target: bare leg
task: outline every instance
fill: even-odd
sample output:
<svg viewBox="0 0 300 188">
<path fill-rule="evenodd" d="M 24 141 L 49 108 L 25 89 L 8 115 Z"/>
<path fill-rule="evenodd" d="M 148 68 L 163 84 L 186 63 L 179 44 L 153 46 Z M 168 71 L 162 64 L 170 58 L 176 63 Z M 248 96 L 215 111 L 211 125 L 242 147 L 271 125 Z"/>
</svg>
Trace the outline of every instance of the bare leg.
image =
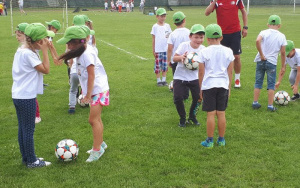
<svg viewBox="0 0 300 188">
<path fill-rule="evenodd" d="M 207 136 L 209 137 L 213 137 L 214 133 L 215 125 L 215 121 L 216 111 L 211 111 L 213 112 L 207 112 Z"/>
<path fill-rule="evenodd" d="M 260 89 L 256 88 L 254 90 L 254 97 L 253 101 L 258 101 L 260 93 Z M 273 94 L 274 96 L 274 91 Z M 272 99 L 273 101 L 273 98 Z"/>
<path fill-rule="evenodd" d="M 273 105 L 274 94 L 274 90 L 270 89 L 268 91 L 268 105 Z"/>
<path fill-rule="evenodd" d="M 98 150 L 100 150 L 100 146 L 103 141 L 103 124 L 101 118 L 102 107 L 103 108 L 99 103 L 99 105 L 93 106 L 90 107 L 90 111 L 89 122 L 92 127 L 93 135 L 93 149 Z"/>
<path fill-rule="evenodd" d="M 216 114 L 217 114 L 218 122 L 218 132 L 220 137 L 224 137 L 225 133 L 226 126 L 226 122 L 225 111 L 217 111 Z"/>
<path fill-rule="evenodd" d="M 240 55 L 234 55 L 235 58 L 234 63 L 234 68 L 235 74 L 240 74 L 241 70 L 241 64 Z"/>
</svg>

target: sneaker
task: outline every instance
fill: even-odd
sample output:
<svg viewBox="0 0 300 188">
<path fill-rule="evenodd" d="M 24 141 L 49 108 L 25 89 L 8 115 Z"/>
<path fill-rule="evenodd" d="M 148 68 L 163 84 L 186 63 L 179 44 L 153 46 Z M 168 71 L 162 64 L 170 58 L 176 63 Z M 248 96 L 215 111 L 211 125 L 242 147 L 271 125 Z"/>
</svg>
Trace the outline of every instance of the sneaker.
<svg viewBox="0 0 300 188">
<path fill-rule="evenodd" d="M 258 103 L 256 103 L 254 104 L 253 102 L 252 107 L 254 109 L 258 109 L 262 106 Z"/>
<path fill-rule="evenodd" d="M 274 107 L 268 107 L 267 110 L 273 112 L 277 111 L 277 108 L 273 106 Z"/>
<path fill-rule="evenodd" d="M 165 81 L 163 81 L 162 84 L 164 86 L 168 86 L 168 83 Z"/>
<path fill-rule="evenodd" d="M 295 101 L 299 99 L 300 99 L 300 96 L 298 92 L 297 94 L 295 94 L 291 97 L 291 101 Z"/>
<path fill-rule="evenodd" d="M 163 83 L 161 82 L 157 82 L 157 86 L 161 87 L 162 85 L 163 87 Z"/>
<path fill-rule="evenodd" d="M 217 141 L 217 145 L 220 146 L 225 146 L 226 144 L 225 139 L 221 141 L 219 140 Z"/>
<path fill-rule="evenodd" d="M 27 168 L 34 168 L 47 166 L 51 165 L 51 162 L 43 161 L 38 159 L 38 161 L 37 159 L 38 163 L 35 162 L 27 164 Z"/>
<path fill-rule="evenodd" d="M 75 108 L 74 107 L 70 107 L 68 111 L 69 114 L 74 114 L 75 112 Z"/>
<path fill-rule="evenodd" d="M 204 141 L 203 142 L 202 140 L 201 145 L 207 148 L 213 148 L 214 144 L 213 142 L 209 142 L 206 140 Z"/>
<path fill-rule="evenodd" d="M 105 150 L 108 148 L 107 144 L 103 141 L 101 145 L 101 147 Z M 91 152 L 92 150 L 93 152 L 93 148 L 91 149 L 86 152 L 86 153 L 90 154 Z"/>
<path fill-rule="evenodd" d="M 240 80 L 238 79 L 236 79 L 235 82 L 235 88 L 240 88 L 241 86 Z"/>
<path fill-rule="evenodd" d="M 41 117 L 36 117 L 35 120 L 35 124 L 42 122 L 41 121 Z"/>
<path fill-rule="evenodd" d="M 38 160 L 43 161 L 44 161 L 44 158 L 37 158 Z M 25 161 L 22 160 L 22 164 L 27 165 Z"/>
<path fill-rule="evenodd" d="M 186 119 L 180 119 L 180 121 L 178 125 L 180 126 L 178 127 L 186 127 Z"/>
<path fill-rule="evenodd" d="M 196 118 L 189 118 L 188 120 L 189 124 L 191 122 L 195 125 L 200 125 L 200 124 Z"/>
<path fill-rule="evenodd" d="M 90 153 L 90 155 L 88 159 L 87 158 L 86 162 L 91 162 L 96 161 L 104 154 L 105 150 L 101 147 L 100 151 L 96 151 L 92 150 Z"/>
</svg>

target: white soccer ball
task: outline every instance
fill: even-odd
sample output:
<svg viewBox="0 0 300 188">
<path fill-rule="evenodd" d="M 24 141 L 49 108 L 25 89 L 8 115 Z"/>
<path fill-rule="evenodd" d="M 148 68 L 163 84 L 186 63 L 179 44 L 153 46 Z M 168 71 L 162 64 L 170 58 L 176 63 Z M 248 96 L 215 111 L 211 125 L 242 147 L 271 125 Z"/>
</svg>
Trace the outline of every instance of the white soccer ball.
<svg viewBox="0 0 300 188">
<path fill-rule="evenodd" d="M 170 91 L 173 92 L 173 79 L 169 84 L 168 86 Z"/>
<path fill-rule="evenodd" d="M 290 97 L 288 93 L 284 91 L 278 91 L 274 96 L 274 101 L 276 104 L 283 105 L 287 105 L 290 100 Z"/>
<path fill-rule="evenodd" d="M 187 69 L 192 70 L 197 70 L 199 66 L 199 62 L 195 61 L 195 57 L 199 56 L 198 55 L 197 53 L 193 52 L 192 52 L 188 54 L 184 61 L 184 64 Z"/>
<path fill-rule="evenodd" d="M 67 161 L 71 161 L 76 159 L 78 155 L 79 149 L 77 144 L 74 140 L 68 139 L 63 139 L 56 145 L 55 152 L 56 157 L 61 160 L 65 162 Z"/>
<path fill-rule="evenodd" d="M 77 100 L 78 104 L 82 107 L 86 107 L 89 106 L 89 103 L 83 103 L 82 100 L 84 97 L 82 94 L 80 95 L 79 96 Z"/>
</svg>

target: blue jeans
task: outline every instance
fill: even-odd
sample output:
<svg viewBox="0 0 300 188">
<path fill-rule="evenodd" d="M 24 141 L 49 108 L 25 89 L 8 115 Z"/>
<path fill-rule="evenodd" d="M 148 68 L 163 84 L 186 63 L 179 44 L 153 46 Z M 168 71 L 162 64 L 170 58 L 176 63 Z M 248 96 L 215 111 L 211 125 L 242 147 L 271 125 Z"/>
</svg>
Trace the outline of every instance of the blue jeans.
<svg viewBox="0 0 300 188">
<path fill-rule="evenodd" d="M 69 99 L 69 106 L 75 108 L 77 102 L 76 97 L 77 97 L 78 89 L 79 79 L 77 73 L 73 73 L 75 74 L 70 74 L 70 82 Z"/>
<path fill-rule="evenodd" d="M 262 89 L 262 87 L 264 79 L 265 73 L 267 74 L 267 89 L 270 89 L 275 90 L 276 74 L 276 65 L 269 63 L 271 62 L 265 61 L 261 61 L 257 62 L 256 70 L 255 83 L 255 88 Z"/>
<path fill-rule="evenodd" d="M 34 139 L 33 137 L 35 129 L 35 124 L 36 104 L 36 100 L 35 98 L 33 99 L 13 99 L 13 102 L 15 106 L 18 120 L 18 139 L 21 155 L 22 153 L 22 161 L 26 163 L 32 163 L 36 161 L 36 157 L 34 147 Z"/>
</svg>

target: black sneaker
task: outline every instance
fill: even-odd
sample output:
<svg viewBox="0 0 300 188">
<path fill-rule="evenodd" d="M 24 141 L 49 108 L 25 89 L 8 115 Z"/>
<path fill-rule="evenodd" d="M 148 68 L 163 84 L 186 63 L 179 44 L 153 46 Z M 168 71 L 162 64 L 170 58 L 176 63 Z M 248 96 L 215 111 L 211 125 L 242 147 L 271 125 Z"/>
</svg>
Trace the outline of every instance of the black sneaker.
<svg viewBox="0 0 300 188">
<path fill-rule="evenodd" d="M 180 127 L 186 127 L 186 119 L 180 119 L 179 126 Z"/>
<path fill-rule="evenodd" d="M 75 108 L 71 108 L 73 107 L 69 108 L 68 113 L 70 114 L 74 114 L 75 112 Z"/>
<path fill-rule="evenodd" d="M 27 164 L 27 168 L 34 168 L 47 166 L 51 165 L 51 162 L 43 161 L 42 161 L 38 159 L 39 163 L 38 164 L 34 163 L 36 162 Z"/>
<path fill-rule="evenodd" d="M 299 99 L 300 99 L 300 96 L 298 92 L 297 94 L 295 94 L 291 97 L 291 101 L 295 101 Z"/>
<path fill-rule="evenodd" d="M 188 121 L 189 123 L 190 121 L 195 125 L 200 125 L 200 124 L 196 118 L 189 118 Z"/>
<path fill-rule="evenodd" d="M 162 84 L 164 86 L 168 86 L 168 83 L 165 81 L 163 81 Z"/>
<path fill-rule="evenodd" d="M 163 87 L 163 83 L 161 82 L 157 82 L 157 86 L 161 87 L 162 85 Z"/>
</svg>

